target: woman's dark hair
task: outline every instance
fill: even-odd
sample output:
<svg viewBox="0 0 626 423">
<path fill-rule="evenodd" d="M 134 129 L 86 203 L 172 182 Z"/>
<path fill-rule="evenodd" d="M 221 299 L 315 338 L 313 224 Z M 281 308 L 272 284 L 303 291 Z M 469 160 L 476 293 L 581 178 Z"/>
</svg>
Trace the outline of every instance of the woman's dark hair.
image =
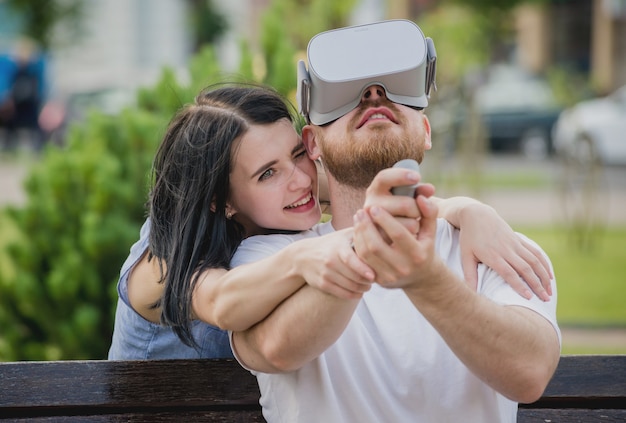
<svg viewBox="0 0 626 423">
<path fill-rule="evenodd" d="M 251 125 L 270 124 L 285 118 L 293 122 L 292 110 L 282 96 L 270 88 L 249 84 L 221 85 L 204 89 L 196 98 L 195 102 L 182 108 L 171 121 L 156 154 L 152 174 L 153 187 L 149 199 L 150 229 L 149 247 L 151 256 L 156 256 L 165 266 L 163 275 L 164 293 L 161 301 L 162 311 L 161 319 L 164 324 L 171 326 L 180 339 L 188 345 L 196 345 L 190 328 L 192 296 L 200 272 L 210 268 L 228 268 L 232 256 L 245 236 L 244 228 L 233 219 L 226 219 L 225 210 L 230 191 L 229 179 L 232 163 L 232 149 L 234 141 L 243 136 Z"/>
</svg>

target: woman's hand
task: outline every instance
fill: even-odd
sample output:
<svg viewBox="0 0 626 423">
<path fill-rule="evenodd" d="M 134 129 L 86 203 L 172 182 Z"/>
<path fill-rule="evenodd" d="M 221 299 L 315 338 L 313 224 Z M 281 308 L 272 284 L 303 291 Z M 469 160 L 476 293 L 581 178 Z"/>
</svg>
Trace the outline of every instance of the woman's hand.
<svg viewBox="0 0 626 423">
<path fill-rule="evenodd" d="M 509 283 L 515 291 L 526 298 L 530 298 L 533 292 L 544 301 L 549 301 L 552 294 L 550 282 L 552 277 L 552 271 L 548 262 L 541 251 L 515 233 L 512 229 L 497 213 L 493 208 L 479 202 L 475 202 L 461 209 L 459 216 L 461 254 L 465 279 L 475 290 L 477 286 L 477 264 L 481 262 L 493 269 Z"/>
<path fill-rule="evenodd" d="M 370 289 L 375 277 L 375 272 L 358 257 L 352 247 L 353 228 L 350 228 L 328 234 L 320 238 L 301 240 L 303 246 L 296 255 L 294 263 L 299 267 L 303 279 L 310 285 L 324 292 L 342 299 L 354 299 L 359 298 Z"/>
</svg>

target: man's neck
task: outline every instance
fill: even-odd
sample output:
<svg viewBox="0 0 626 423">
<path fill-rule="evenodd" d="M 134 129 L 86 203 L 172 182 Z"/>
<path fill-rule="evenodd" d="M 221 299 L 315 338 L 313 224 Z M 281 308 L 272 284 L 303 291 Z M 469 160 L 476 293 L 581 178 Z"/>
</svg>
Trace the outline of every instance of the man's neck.
<svg viewBox="0 0 626 423">
<path fill-rule="evenodd" d="M 365 199 L 365 189 L 356 189 L 350 188 L 333 183 L 329 183 L 329 189 L 332 211 L 332 225 L 335 230 L 339 230 L 353 226 L 353 215 L 363 206 Z"/>
</svg>

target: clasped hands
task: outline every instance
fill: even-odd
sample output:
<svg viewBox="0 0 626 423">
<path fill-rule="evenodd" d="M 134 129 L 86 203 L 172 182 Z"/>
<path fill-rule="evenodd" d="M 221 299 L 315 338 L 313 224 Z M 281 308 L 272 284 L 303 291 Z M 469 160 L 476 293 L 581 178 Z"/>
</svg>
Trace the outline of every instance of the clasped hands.
<svg viewBox="0 0 626 423">
<path fill-rule="evenodd" d="M 360 298 L 375 282 L 387 288 L 398 288 L 413 284 L 435 282 L 437 272 L 443 264 L 435 254 L 435 248 L 438 207 L 433 197 L 434 185 L 420 182 L 416 198 L 391 195 L 393 186 L 410 185 L 420 181 L 419 173 L 405 169 L 391 168 L 379 172 L 368 189 L 364 206 L 354 216 L 354 226 L 327 236 L 328 241 L 318 249 L 323 269 L 313 285 L 329 294 L 346 299 Z M 463 220 L 460 239 L 464 279 L 473 290 L 477 285 L 477 265 L 481 262 L 493 268 L 521 295 L 527 298 L 535 294 L 546 301 L 550 298 L 551 269 L 539 249 L 520 238 L 493 209 L 472 199 Z"/>
<path fill-rule="evenodd" d="M 356 253 L 376 274 L 375 280 L 382 286 L 389 288 L 401 288 L 435 281 L 436 270 L 444 264 L 435 253 L 438 207 L 431 199 L 435 190 L 432 184 L 419 184 L 415 198 L 406 196 L 391 195 L 391 191 L 394 186 L 410 185 L 420 182 L 420 174 L 414 171 L 396 168 L 391 168 L 380 171 L 367 190 L 364 207 L 354 215 L 353 247 Z"/>
</svg>

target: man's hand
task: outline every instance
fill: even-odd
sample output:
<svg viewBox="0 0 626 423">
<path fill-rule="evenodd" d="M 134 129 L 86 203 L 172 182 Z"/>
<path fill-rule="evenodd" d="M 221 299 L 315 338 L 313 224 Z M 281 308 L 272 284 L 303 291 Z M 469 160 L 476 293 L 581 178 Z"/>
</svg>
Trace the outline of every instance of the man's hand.
<svg viewBox="0 0 626 423">
<path fill-rule="evenodd" d="M 366 191 L 366 198 L 364 206 L 364 210 L 369 210 L 375 206 L 383 209 L 393 216 L 413 234 L 417 234 L 419 230 L 421 215 L 416 199 L 408 196 L 398 196 L 392 194 L 392 188 L 399 186 L 410 185 L 420 182 L 421 177 L 420 173 L 414 171 L 400 168 L 388 168 L 378 173 Z M 429 197 L 433 195 L 435 190 L 433 185 L 429 184 L 419 184 L 417 190 L 416 197 L 419 195 Z"/>
<path fill-rule="evenodd" d="M 360 210 L 355 216 L 355 226 L 354 243 L 357 254 L 376 272 L 377 282 L 386 287 L 393 288 L 405 287 L 409 284 L 415 286 L 425 283 L 433 283 L 437 280 L 436 275 L 442 265 L 441 260 L 436 256 L 434 247 L 436 234 L 437 206 L 426 197 L 419 195 L 416 201 L 421 215 L 419 232 L 415 235 L 386 210 L 378 207 L 372 207 L 368 210 Z"/>
</svg>

